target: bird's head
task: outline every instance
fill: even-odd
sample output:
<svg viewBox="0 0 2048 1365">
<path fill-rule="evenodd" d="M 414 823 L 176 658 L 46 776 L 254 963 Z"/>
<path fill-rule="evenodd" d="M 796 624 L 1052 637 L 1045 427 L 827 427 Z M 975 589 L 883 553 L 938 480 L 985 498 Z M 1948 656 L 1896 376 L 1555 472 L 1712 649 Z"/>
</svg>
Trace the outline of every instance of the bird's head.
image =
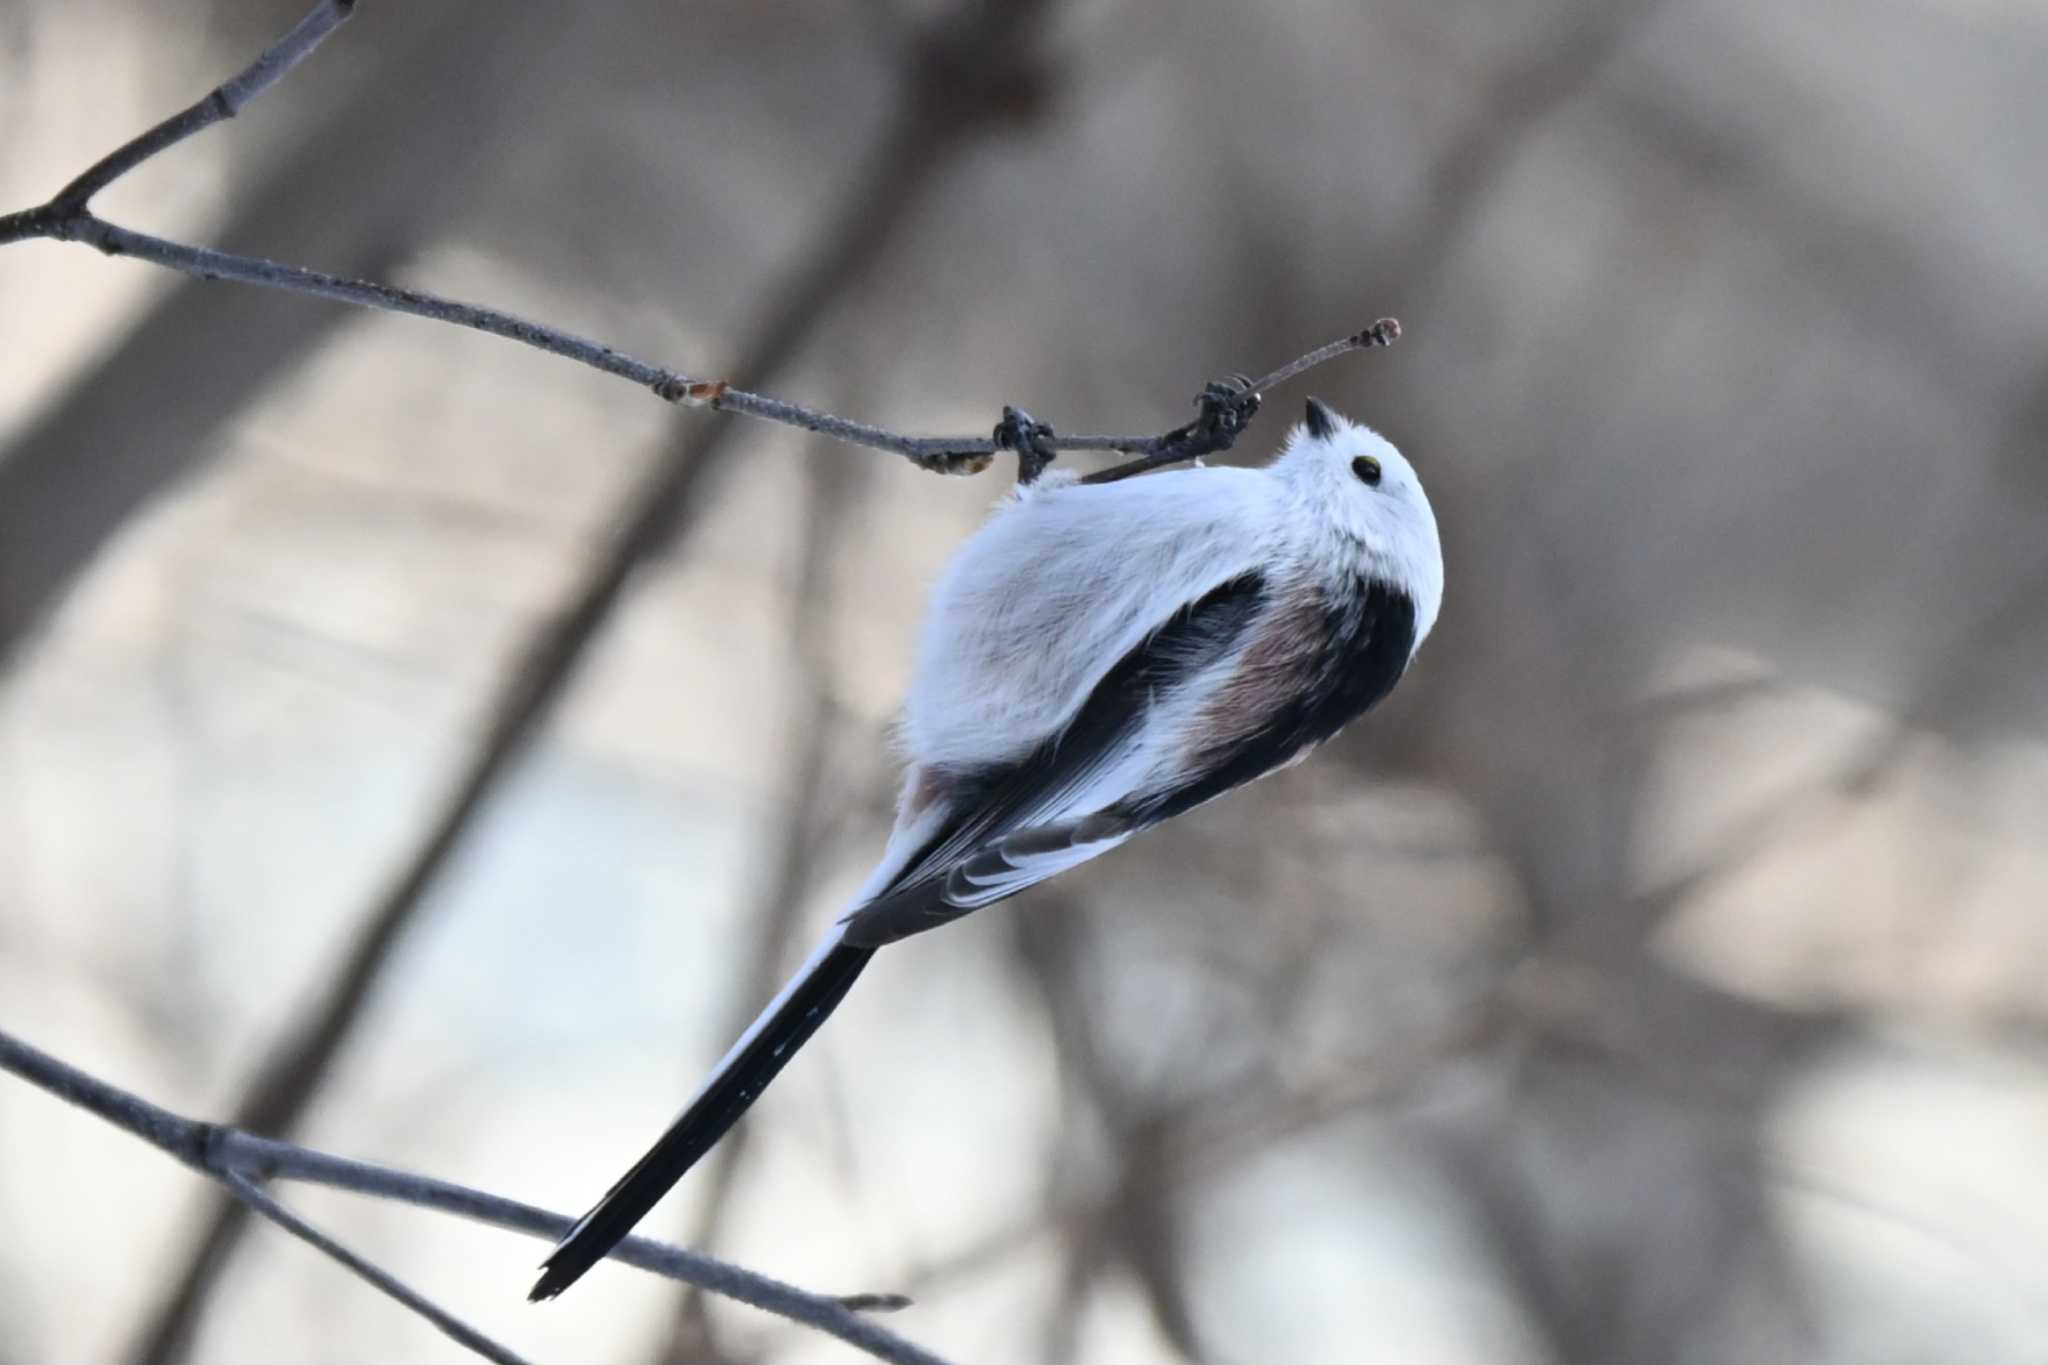
<svg viewBox="0 0 2048 1365">
<path fill-rule="evenodd" d="M 1371 429 L 1348 420 L 1316 398 L 1308 398 L 1304 420 L 1291 430 L 1272 468 L 1294 498 L 1300 515 L 1324 535 L 1317 537 L 1317 553 L 1358 558 L 1364 571 L 1404 589 L 1417 603 L 1418 640 L 1434 622 L 1442 596 L 1443 570 L 1437 526 L 1430 502 L 1412 465 L 1393 445 Z"/>
</svg>

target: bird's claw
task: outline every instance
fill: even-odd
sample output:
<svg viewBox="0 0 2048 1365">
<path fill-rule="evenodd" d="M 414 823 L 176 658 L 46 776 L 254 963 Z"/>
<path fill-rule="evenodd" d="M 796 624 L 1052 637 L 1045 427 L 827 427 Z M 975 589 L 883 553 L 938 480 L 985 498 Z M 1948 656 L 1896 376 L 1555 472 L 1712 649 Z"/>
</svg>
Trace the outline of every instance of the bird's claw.
<svg viewBox="0 0 2048 1365">
<path fill-rule="evenodd" d="M 1261 396 L 1252 386 L 1253 380 L 1242 374 L 1232 374 L 1207 384 L 1197 399 L 1199 415 L 1188 431 L 1191 453 L 1200 454 L 1229 448 L 1260 408 Z"/>
<path fill-rule="evenodd" d="M 1057 435 L 1050 425 L 1036 420 L 1027 413 L 1013 406 L 1005 406 L 1002 419 L 994 429 L 992 437 L 998 448 L 1015 452 L 1018 458 L 1018 483 L 1027 485 L 1033 483 L 1058 456 L 1051 440 Z"/>
</svg>

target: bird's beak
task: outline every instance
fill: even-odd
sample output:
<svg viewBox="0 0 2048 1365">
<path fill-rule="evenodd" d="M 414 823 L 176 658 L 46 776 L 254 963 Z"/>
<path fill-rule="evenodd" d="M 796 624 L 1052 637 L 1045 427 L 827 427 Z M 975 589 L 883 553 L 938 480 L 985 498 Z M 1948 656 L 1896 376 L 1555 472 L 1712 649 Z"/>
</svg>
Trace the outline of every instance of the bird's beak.
<svg viewBox="0 0 2048 1365">
<path fill-rule="evenodd" d="M 1335 435 L 1339 419 L 1334 410 L 1317 398 L 1311 397 L 1306 401 L 1305 422 L 1310 435 L 1319 440 L 1326 440 Z"/>
</svg>

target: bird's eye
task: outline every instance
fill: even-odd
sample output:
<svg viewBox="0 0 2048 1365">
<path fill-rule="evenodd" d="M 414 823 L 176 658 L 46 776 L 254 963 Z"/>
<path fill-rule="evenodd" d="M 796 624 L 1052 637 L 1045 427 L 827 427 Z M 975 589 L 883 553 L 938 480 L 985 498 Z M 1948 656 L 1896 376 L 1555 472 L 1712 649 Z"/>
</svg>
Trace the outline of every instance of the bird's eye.
<svg viewBox="0 0 2048 1365">
<path fill-rule="evenodd" d="M 1352 463 L 1353 472 L 1367 487 L 1376 487 L 1381 483 L 1382 471 L 1379 461 L 1373 457 L 1368 455 L 1355 458 Z"/>
</svg>

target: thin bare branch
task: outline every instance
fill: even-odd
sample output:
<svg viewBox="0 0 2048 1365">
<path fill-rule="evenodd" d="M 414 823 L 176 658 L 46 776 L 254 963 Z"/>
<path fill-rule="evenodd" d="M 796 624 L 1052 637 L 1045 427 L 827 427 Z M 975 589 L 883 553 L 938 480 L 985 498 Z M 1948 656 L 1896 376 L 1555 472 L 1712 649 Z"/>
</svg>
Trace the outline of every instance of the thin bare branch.
<svg viewBox="0 0 2048 1365">
<path fill-rule="evenodd" d="M 234 1196 L 264 1218 L 322 1252 L 388 1296 L 429 1321 L 464 1348 L 499 1365 L 528 1365 L 527 1360 L 460 1320 L 402 1282 L 397 1277 L 354 1252 L 292 1212 L 243 1175 L 231 1171 L 220 1179 Z"/>
<path fill-rule="evenodd" d="M 0 1031 L 0 1071 L 5 1071 L 128 1132 L 228 1188 L 242 1203 L 337 1258 L 471 1347 L 494 1360 L 518 1360 L 314 1230 L 250 1183 L 273 1179 L 297 1180 L 447 1213 L 537 1237 L 558 1238 L 573 1224 L 573 1218 L 481 1191 L 405 1171 L 344 1158 L 176 1114 Z M 728 1263 L 643 1238 L 630 1238 L 612 1251 L 611 1258 L 710 1291 L 829 1333 L 879 1359 L 909 1365 L 942 1365 L 938 1358 L 863 1318 L 855 1309 L 900 1307 L 906 1301 L 898 1294 L 856 1294 L 843 1299 L 815 1294 Z"/>
<path fill-rule="evenodd" d="M 1380 319 L 1359 333 L 1326 344 L 1290 362 L 1255 382 L 1252 387 L 1261 393 L 1297 375 L 1356 349 L 1390 346 L 1402 336 L 1401 326 L 1397 319 L 1389 317 Z"/>
<path fill-rule="evenodd" d="M 610 345 L 499 310 L 438 295 L 173 241 L 115 224 L 89 211 L 90 198 L 124 173 L 237 111 L 291 69 L 347 18 L 355 0 L 323 0 L 294 29 L 247 68 L 198 102 L 125 144 L 84 172 L 44 205 L 0 216 L 0 244 L 36 239 L 75 242 L 205 280 L 241 283 L 418 317 L 509 339 L 571 360 L 649 389 L 668 402 L 728 411 L 903 456 L 923 470 L 952 474 L 981 473 L 999 451 L 1017 450 L 1032 477 L 1056 451 L 1108 451 L 1138 456 L 1136 460 L 1092 476 L 1090 482 L 1107 482 L 1231 448 L 1243 433 L 1264 389 L 1351 350 L 1391 344 L 1400 328 L 1392 319 L 1316 349 L 1254 383 L 1211 384 L 1197 400 L 1202 410 L 1194 421 L 1158 434 L 1057 436 L 1049 425 L 1028 421 L 1021 429 L 1007 415 L 991 436 L 913 437 L 737 387 L 724 380 L 695 377 L 636 358 Z"/>
<path fill-rule="evenodd" d="M 95 194 L 138 165 L 218 122 L 235 117 L 243 107 L 306 58 L 352 13 L 356 0 L 322 0 L 295 27 L 244 69 L 195 103 L 124 144 L 76 177 L 52 198 L 48 207 L 59 216 L 82 214 Z"/>
<path fill-rule="evenodd" d="M 547 1240 L 560 1240 L 574 1224 L 574 1218 L 515 1200 L 403 1170 L 361 1162 L 220 1126 L 210 1135 L 219 1161 L 264 1179 L 294 1180 L 407 1203 Z M 805 1304 L 818 1296 L 691 1250 L 642 1237 L 631 1237 L 611 1253 L 611 1259 L 787 1317 L 803 1311 Z M 858 1293 L 831 1299 L 851 1311 L 878 1305 L 905 1307 L 910 1300 L 899 1294 Z"/>
<path fill-rule="evenodd" d="M 504 338 L 569 359 L 651 390 L 666 401 L 714 408 L 821 434 L 846 443 L 902 455 L 923 470 L 953 475 L 984 471 L 998 452 L 1017 448 L 1016 437 L 1009 435 L 913 437 L 713 380 L 697 378 L 644 361 L 604 343 L 499 310 L 420 291 L 172 241 L 112 223 L 83 209 L 59 213 L 53 205 L 0 219 L 0 242 L 39 238 L 83 243 L 110 255 L 131 257 L 202 280 L 236 282 L 423 318 Z M 1057 434 L 1043 424 L 1031 423 L 1035 443 L 1050 451 L 1094 451 L 1137 455 L 1139 459 L 1090 476 L 1087 482 L 1110 482 L 1165 465 L 1224 451 L 1234 445 L 1257 407 L 1262 391 L 1313 366 L 1360 348 L 1390 345 L 1399 335 L 1399 323 L 1385 318 L 1364 331 L 1321 346 L 1247 387 L 1212 386 L 1197 400 L 1204 410 L 1193 422 L 1150 435 Z"/>
<path fill-rule="evenodd" d="M 1362 331 L 1315 348 L 1255 382 L 1238 378 L 1226 383 L 1211 383 L 1197 400 L 1202 410 L 1194 422 L 1147 441 L 1110 447 L 1141 457 L 1086 477 L 1085 483 L 1105 483 L 1117 481 L 1166 465 L 1219 452 L 1232 446 L 1259 406 L 1265 391 L 1307 370 L 1356 349 L 1391 346 L 1402 334 L 1398 320 L 1384 317 Z M 1055 439 L 1049 448 L 1061 448 Z"/>
<path fill-rule="evenodd" d="M 705 401 L 691 395 L 700 382 L 625 355 L 606 345 L 497 310 L 411 290 L 176 242 L 128 229 L 82 211 L 53 221 L 43 236 L 93 245 L 107 255 L 134 257 L 202 280 L 244 283 L 429 319 L 517 341 L 654 389 L 673 389 L 677 401 Z"/>
</svg>

